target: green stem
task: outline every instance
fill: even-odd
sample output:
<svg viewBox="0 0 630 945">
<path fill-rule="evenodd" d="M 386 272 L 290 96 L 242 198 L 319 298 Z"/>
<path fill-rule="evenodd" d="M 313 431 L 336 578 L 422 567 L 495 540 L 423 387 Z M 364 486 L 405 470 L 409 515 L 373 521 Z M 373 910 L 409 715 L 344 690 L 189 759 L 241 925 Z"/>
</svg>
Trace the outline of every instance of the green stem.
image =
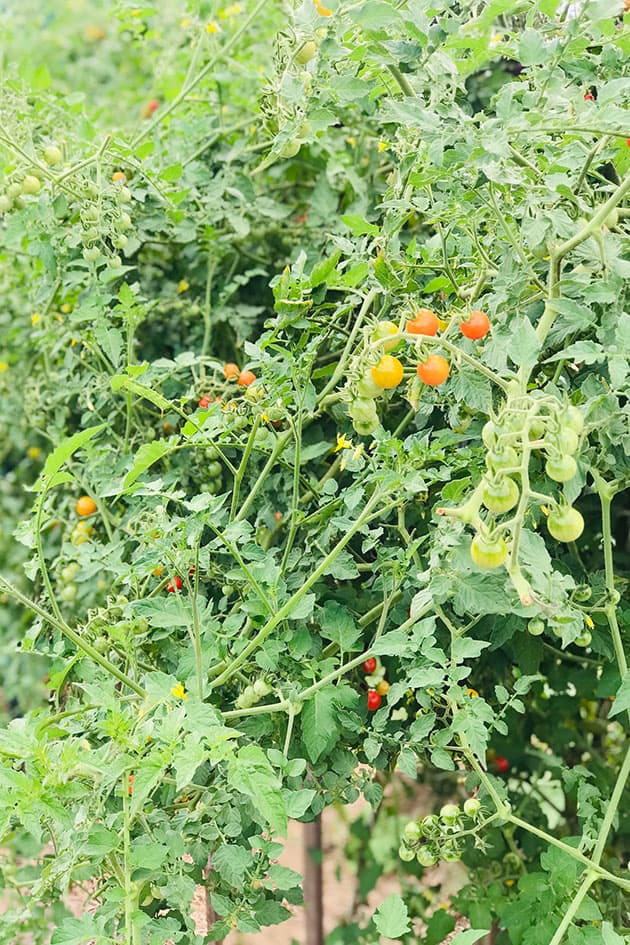
<svg viewBox="0 0 630 945">
<path fill-rule="evenodd" d="M 276 613 L 258 632 L 224 672 L 214 679 L 210 685 L 210 689 L 214 689 L 232 677 L 255 650 L 259 648 L 272 631 L 285 619 L 310 589 L 323 575 L 343 549 L 368 520 L 372 511 L 380 500 L 380 492 L 375 492 L 367 504 L 363 512 L 334 548 L 323 560 L 301 587 Z"/>
<path fill-rule="evenodd" d="M 564 916 L 553 937 L 550 941 L 548 945 L 560 945 L 583 901 L 587 895 L 592 885 L 597 881 L 598 877 L 596 873 L 589 871 L 584 878 L 572 901 L 566 911 Z"/>
<path fill-rule="evenodd" d="M 56 629 L 95 662 L 117 679 L 142 697 L 146 696 L 145 690 L 120 670 L 86 641 L 62 619 L 48 613 L 39 605 L 24 595 L 8 581 L 0 575 L 0 587 L 2 587 L 25 607 L 31 610 Z"/>
<path fill-rule="evenodd" d="M 395 79 L 404 95 L 408 97 L 414 97 L 416 94 L 407 79 L 401 72 L 399 68 L 393 64 L 388 64 L 387 68 Z"/>
<path fill-rule="evenodd" d="M 248 28 L 257 18 L 263 9 L 268 4 L 268 0 L 260 0 L 235 33 L 192 79 L 185 83 L 182 89 L 169 105 L 160 110 L 160 114 L 144 129 L 133 139 L 131 145 L 134 149 L 144 138 L 151 134 L 158 125 L 162 122 L 184 101 L 187 96 L 203 79 L 207 75 L 212 72 L 220 61 L 224 59 Z"/>
<path fill-rule="evenodd" d="M 611 796 L 607 806 L 606 812 L 600 828 L 596 845 L 592 855 L 593 863 L 599 865 L 612 824 L 620 803 L 627 780 L 630 774 L 630 747 L 628 747 Z"/>
<path fill-rule="evenodd" d="M 240 464 L 234 477 L 230 515 L 230 521 L 234 520 L 239 498 L 241 484 L 252 452 L 260 422 L 260 417 L 258 414 L 254 420 Z"/>
</svg>

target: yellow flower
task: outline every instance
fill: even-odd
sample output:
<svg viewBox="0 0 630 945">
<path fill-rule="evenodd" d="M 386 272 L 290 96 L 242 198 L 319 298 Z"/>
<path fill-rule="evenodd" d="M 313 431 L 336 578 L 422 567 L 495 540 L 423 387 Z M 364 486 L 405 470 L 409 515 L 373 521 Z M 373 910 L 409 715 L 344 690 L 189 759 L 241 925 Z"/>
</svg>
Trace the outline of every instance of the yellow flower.
<svg viewBox="0 0 630 945">
<path fill-rule="evenodd" d="M 76 346 L 77 342 L 78 344 L 78 339 L 77 339 L 73 337 L 70 342 L 71 346 L 72 347 Z"/>
<path fill-rule="evenodd" d="M 585 615 L 585 622 L 587 626 L 589 629 L 593 629 L 594 625 L 594 621 L 592 619 L 589 615 Z"/>
<path fill-rule="evenodd" d="M 180 682 L 174 687 L 172 688 L 171 692 L 173 696 L 179 699 L 187 700 L 187 695 L 183 686 Z"/>
<path fill-rule="evenodd" d="M 41 315 L 38 313 L 33 313 L 31 316 L 31 323 L 34 328 L 41 320 Z"/>
<path fill-rule="evenodd" d="M 356 139 L 352 136 L 350 136 L 346 138 L 347 143 L 351 145 L 351 147 L 356 147 Z"/>
<path fill-rule="evenodd" d="M 70 303 L 66 303 L 62 304 L 60 309 L 63 314 L 68 314 L 72 311 L 72 307 Z"/>
<path fill-rule="evenodd" d="M 381 153 L 387 150 L 389 146 L 386 142 L 382 141 L 379 141 L 378 146 L 378 152 Z"/>
<path fill-rule="evenodd" d="M 356 460 L 356 459 L 360 458 L 364 451 L 364 447 L 363 444 L 359 444 L 355 449 L 353 453 L 353 457 L 352 458 Z"/>
<path fill-rule="evenodd" d="M 179 294 L 186 292 L 189 288 L 189 282 L 185 279 L 183 279 L 179 282 L 177 290 Z"/>
<path fill-rule="evenodd" d="M 513 879 L 509 879 L 505 880 L 505 886 L 511 887 L 515 884 L 515 880 Z"/>
<path fill-rule="evenodd" d="M 211 21 L 206 24 L 206 32 L 209 34 L 215 34 L 221 31 L 219 24 L 214 21 Z"/>
<path fill-rule="evenodd" d="M 223 9 L 219 11 L 219 16 L 221 19 L 225 19 L 231 16 L 239 15 L 242 11 L 241 5 L 237 3 L 230 5 Z"/>
<path fill-rule="evenodd" d="M 352 448 L 352 441 L 347 439 L 344 434 L 337 434 L 336 443 L 334 450 L 334 452 L 338 452 L 343 449 Z"/>
<path fill-rule="evenodd" d="M 479 695 L 478 691 L 473 688 L 467 688 L 467 694 L 472 698 L 478 697 Z"/>
<path fill-rule="evenodd" d="M 27 453 L 28 457 L 33 460 L 37 459 L 41 456 L 42 450 L 40 447 L 33 446 L 28 448 Z"/>
<path fill-rule="evenodd" d="M 313 0 L 318 14 L 325 17 L 332 16 L 333 11 L 322 4 L 320 0 Z"/>
<path fill-rule="evenodd" d="M 8 362 L 4 361 L 0 361 L 0 372 L 4 372 L 8 371 L 9 367 L 9 366 Z"/>
<path fill-rule="evenodd" d="M 549 515 L 549 511 L 546 505 L 541 505 L 541 510 L 545 516 L 548 516 Z"/>
</svg>

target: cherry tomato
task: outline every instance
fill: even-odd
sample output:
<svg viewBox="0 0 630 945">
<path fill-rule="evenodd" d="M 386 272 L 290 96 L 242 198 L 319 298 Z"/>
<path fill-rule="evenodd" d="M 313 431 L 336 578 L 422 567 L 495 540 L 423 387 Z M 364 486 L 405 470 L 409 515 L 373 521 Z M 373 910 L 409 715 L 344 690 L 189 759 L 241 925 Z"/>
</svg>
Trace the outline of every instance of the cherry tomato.
<svg viewBox="0 0 630 945">
<path fill-rule="evenodd" d="M 237 379 L 237 384 L 242 387 L 248 387 L 253 384 L 256 379 L 256 375 L 252 371 L 248 370 L 244 370 L 239 373 Z"/>
<path fill-rule="evenodd" d="M 420 826 L 416 821 L 409 821 L 403 829 L 403 838 L 406 843 L 415 843 L 421 839 L 422 833 Z"/>
<path fill-rule="evenodd" d="M 452 825 L 456 823 L 460 816 L 460 810 L 458 806 L 451 803 L 443 805 L 440 811 L 440 818 L 445 824 Z"/>
<path fill-rule="evenodd" d="M 67 602 L 71 602 L 75 600 L 77 596 L 78 592 L 77 585 L 71 582 L 62 587 L 60 591 L 60 595 L 62 599 Z"/>
<path fill-rule="evenodd" d="M 401 844 L 398 851 L 398 855 L 403 862 L 410 862 L 416 858 L 416 853 L 408 847 L 403 844 Z"/>
<path fill-rule="evenodd" d="M 365 674 L 370 675 L 376 670 L 377 666 L 377 661 L 374 657 L 370 657 L 365 660 L 362 665 L 362 668 Z"/>
<path fill-rule="evenodd" d="M 128 778 L 128 792 L 129 796 L 131 796 L 133 792 L 133 784 L 135 779 L 135 775 L 134 774 L 130 774 Z"/>
<path fill-rule="evenodd" d="M 484 338 L 490 332 L 490 321 L 485 312 L 478 310 L 473 310 L 468 320 L 460 322 L 460 329 L 462 333 L 466 338 L 476 340 Z"/>
<path fill-rule="evenodd" d="M 90 516 L 96 512 L 97 508 L 95 501 L 89 496 L 81 496 L 77 501 L 75 509 L 78 515 L 84 517 Z"/>
<path fill-rule="evenodd" d="M 429 386 L 438 386 L 445 382 L 449 375 L 450 371 L 450 366 L 448 361 L 440 355 L 430 355 L 426 361 L 417 366 L 417 372 L 418 376 L 422 382 Z"/>
<path fill-rule="evenodd" d="M 545 622 L 540 618 L 532 618 L 528 623 L 527 628 L 528 632 L 532 635 L 537 636 L 543 634 L 545 630 Z"/>
<path fill-rule="evenodd" d="M 595 101 L 595 97 L 593 93 L 591 91 L 587 91 L 584 95 L 583 97 L 585 101 Z"/>
<path fill-rule="evenodd" d="M 566 426 L 557 433 L 550 437 L 554 446 L 558 453 L 572 455 L 577 451 L 579 444 L 579 436 L 570 426 Z"/>
<path fill-rule="evenodd" d="M 45 162 L 49 165 L 53 166 L 60 163 L 63 158 L 62 152 L 56 145 L 49 145 L 45 147 L 43 154 Z"/>
<path fill-rule="evenodd" d="M 427 847 L 420 847 L 416 854 L 416 858 L 419 864 L 425 867 L 430 867 L 435 865 L 438 861 L 438 857 L 432 849 Z"/>
<path fill-rule="evenodd" d="M 498 514 L 502 514 L 508 512 L 518 503 L 520 496 L 520 492 L 518 487 L 514 480 L 506 476 L 489 480 L 486 484 L 483 491 L 482 496 L 483 503 L 488 510 Z"/>
<path fill-rule="evenodd" d="M 149 119 L 159 107 L 160 101 L 154 98 L 149 100 L 142 110 L 141 114 L 144 119 Z"/>
<path fill-rule="evenodd" d="M 116 183 L 119 182 L 125 183 L 127 181 L 127 177 L 125 173 L 119 170 L 120 171 L 115 171 L 112 175 L 112 182 Z"/>
<path fill-rule="evenodd" d="M 381 341 L 380 347 L 387 352 L 392 350 L 399 344 L 399 339 L 389 340 L 390 336 L 398 334 L 398 326 L 391 321 L 385 320 L 378 323 L 372 333 L 372 341 L 376 342 Z"/>
<path fill-rule="evenodd" d="M 358 398 L 350 405 L 348 410 L 349 416 L 360 423 L 369 424 L 378 418 L 375 404 L 372 399 Z"/>
<path fill-rule="evenodd" d="M 181 578 L 177 575 L 170 579 L 166 586 L 166 590 L 170 593 L 174 593 L 181 589 L 183 583 Z"/>
<path fill-rule="evenodd" d="M 390 355 L 385 355 L 380 360 L 377 365 L 371 368 L 371 375 L 373 382 L 383 389 L 390 389 L 399 385 L 403 379 L 404 373 L 403 365 L 399 359 Z"/>
<path fill-rule="evenodd" d="M 592 640 L 592 634 L 587 630 L 577 637 L 574 641 L 577 646 L 584 647 L 588 647 Z"/>
<path fill-rule="evenodd" d="M 239 377 L 240 371 L 238 365 L 232 362 L 227 362 L 229 363 L 224 364 L 223 370 L 224 376 L 227 380 L 234 380 Z"/>
<path fill-rule="evenodd" d="M 387 680 L 383 679 L 377 684 L 376 689 L 377 693 L 381 696 L 385 696 L 389 692 L 390 684 Z"/>
<path fill-rule="evenodd" d="M 479 567 L 483 569 L 495 569 L 500 567 L 505 564 L 508 556 L 508 550 L 507 545 L 504 539 L 500 537 L 495 538 L 478 534 L 472 539 L 470 551 L 473 562 Z"/>
<path fill-rule="evenodd" d="M 493 450 L 488 453 L 486 457 L 486 465 L 491 469 L 497 472 L 512 470 L 519 467 L 519 461 L 517 453 L 513 447 L 506 447 L 501 450 Z"/>
<path fill-rule="evenodd" d="M 100 249 L 95 246 L 83 248 L 82 254 L 85 260 L 89 262 L 94 262 L 98 260 L 101 254 Z"/>
<path fill-rule="evenodd" d="M 584 520 L 580 512 L 576 509 L 569 506 L 560 506 L 550 512 L 547 521 L 547 527 L 549 532 L 557 541 L 566 542 L 571 542 L 577 540 L 583 532 L 584 526 Z"/>
<path fill-rule="evenodd" d="M 357 392 L 362 399 L 374 399 L 382 394 L 383 388 L 376 384 L 373 380 L 369 371 L 359 379 L 356 385 Z"/>
<path fill-rule="evenodd" d="M 406 326 L 407 333 L 431 336 L 436 336 L 440 326 L 438 318 L 432 310 L 421 308 L 417 311 L 414 319 L 407 321 Z"/>
<path fill-rule="evenodd" d="M 563 422 L 574 430 L 579 436 L 584 428 L 584 418 L 582 412 L 574 405 L 570 404 L 566 409 L 563 419 Z"/>
<path fill-rule="evenodd" d="M 210 403 L 210 399 L 209 396 L 205 395 L 200 398 L 200 399 L 198 403 L 198 407 L 202 409 L 207 409 Z"/>
<path fill-rule="evenodd" d="M 510 769 L 510 762 L 505 757 L 497 755 L 494 761 L 494 766 L 497 772 L 501 774 L 507 773 Z"/>
<path fill-rule="evenodd" d="M 0 197 L 0 213 L 4 214 L 10 211 L 13 205 L 13 201 L 6 195 L 2 194 Z"/>
<path fill-rule="evenodd" d="M 545 469 L 549 478 L 557 482 L 566 482 L 572 479 L 575 475 L 577 471 L 577 465 L 573 457 L 563 454 L 550 457 L 545 464 Z"/>
<path fill-rule="evenodd" d="M 367 705 L 368 711 L 375 711 L 381 706 L 382 700 L 381 695 L 375 690 L 368 690 L 367 697 Z"/>
<path fill-rule="evenodd" d="M 22 182 L 22 193 L 28 195 L 36 195 L 41 190 L 41 183 L 38 178 L 32 175 L 27 175 Z"/>
<path fill-rule="evenodd" d="M 301 65 L 305 65 L 313 59 L 317 53 L 318 45 L 314 40 L 306 40 L 298 50 L 295 56 L 295 60 Z"/>
<path fill-rule="evenodd" d="M 476 818 L 479 814 L 481 810 L 481 802 L 476 798 L 468 798 L 464 803 L 463 808 L 466 815 L 472 818 Z"/>
</svg>

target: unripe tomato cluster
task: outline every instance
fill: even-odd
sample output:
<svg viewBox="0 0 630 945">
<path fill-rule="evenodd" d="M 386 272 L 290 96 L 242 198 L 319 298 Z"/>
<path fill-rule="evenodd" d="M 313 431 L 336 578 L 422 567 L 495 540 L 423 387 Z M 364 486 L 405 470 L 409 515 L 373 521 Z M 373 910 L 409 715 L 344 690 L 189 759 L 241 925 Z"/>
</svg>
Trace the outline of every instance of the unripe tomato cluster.
<svg viewBox="0 0 630 945">
<path fill-rule="evenodd" d="M 0 192 L 0 214 L 8 213 L 13 209 L 23 209 L 27 204 L 27 198 L 36 197 L 42 188 L 42 173 L 37 167 L 31 168 L 26 169 L 19 169 L 10 176 L 4 192 Z"/>
<path fill-rule="evenodd" d="M 111 176 L 111 184 L 98 189 L 89 181 L 83 182 L 87 200 L 80 212 L 80 229 L 79 237 L 83 247 L 82 256 L 89 263 L 107 263 L 110 268 L 117 269 L 122 265 L 122 259 L 114 250 L 122 250 L 128 245 L 129 239 L 128 233 L 132 227 L 132 220 L 125 207 L 132 199 L 132 195 L 126 184 L 127 178 L 124 172 L 116 171 Z"/>
<path fill-rule="evenodd" d="M 367 707 L 370 712 L 375 711 L 381 706 L 383 697 L 387 695 L 390 685 L 385 676 L 385 669 L 379 660 L 374 657 L 369 657 L 362 663 L 362 669 L 365 675 L 365 680 L 368 686 L 367 699 Z"/>
<path fill-rule="evenodd" d="M 416 859 L 424 868 L 436 865 L 438 861 L 455 862 L 461 858 L 462 850 L 462 839 L 459 835 L 465 830 L 470 831 L 481 825 L 482 809 L 480 801 L 476 798 L 468 798 L 462 808 L 452 803 L 444 804 L 439 815 L 433 814 L 408 822 L 403 829 L 403 835 L 399 851 L 400 858 L 406 862 Z"/>
<path fill-rule="evenodd" d="M 428 349 L 427 339 L 437 337 L 442 323 L 431 309 L 418 308 L 411 317 L 398 323 L 384 319 L 364 331 L 363 348 L 355 357 L 353 375 L 348 386 L 350 397 L 348 412 L 356 432 L 364 436 L 376 432 L 379 422 L 376 400 L 387 391 L 397 388 L 405 379 L 405 366 L 399 356 L 388 353 L 401 348 L 405 343 L 415 357 L 415 376 L 409 377 L 408 396 L 411 403 L 416 402 L 423 385 L 434 389 L 440 386 L 449 378 L 451 367 L 450 362 L 444 355 Z M 468 318 L 459 323 L 460 332 L 465 338 L 480 340 L 490 332 L 490 320 L 483 311 L 473 311 Z"/>
<path fill-rule="evenodd" d="M 237 708 L 242 709 L 250 708 L 272 692 L 272 688 L 265 679 L 259 678 L 252 685 L 248 685 L 238 697 L 235 704 Z"/>
<path fill-rule="evenodd" d="M 525 511 L 521 508 L 522 486 L 517 482 L 526 472 L 528 480 L 531 454 L 538 452 L 544 460 L 544 473 L 554 482 L 563 483 L 573 478 L 578 469 L 574 456 L 579 448 L 584 426 L 582 414 L 577 407 L 550 397 L 538 397 L 533 394 L 508 396 L 497 416 L 487 422 L 482 431 L 482 440 L 487 449 L 486 460 L 487 471 L 472 496 L 458 509 L 438 509 L 438 513 L 458 517 L 475 528 L 476 534 L 471 543 L 471 557 L 477 566 L 484 569 L 498 568 L 506 563 L 509 552 L 508 540 L 515 522 Z M 551 506 L 546 520 L 549 534 L 558 541 L 569 542 L 576 540 L 583 532 L 584 522 L 579 511 L 567 505 L 564 500 L 546 496 Z M 501 522 L 496 520 L 514 511 L 513 519 Z M 525 506 L 532 500 L 528 493 L 525 498 Z M 482 518 L 480 512 L 483 507 L 488 514 Z"/>
</svg>

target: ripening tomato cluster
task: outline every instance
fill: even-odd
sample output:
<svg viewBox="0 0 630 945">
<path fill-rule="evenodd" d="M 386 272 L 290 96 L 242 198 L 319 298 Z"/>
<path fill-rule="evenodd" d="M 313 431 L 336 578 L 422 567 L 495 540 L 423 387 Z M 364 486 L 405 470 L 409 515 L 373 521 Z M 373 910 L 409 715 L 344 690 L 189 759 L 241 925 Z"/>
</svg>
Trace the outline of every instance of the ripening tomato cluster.
<svg viewBox="0 0 630 945">
<path fill-rule="evenodd" d="M 361 435 L 369 435 L 375 432 L 379 422 L 376 401 L 384 392 L 398 387 L 404 381 L 405 369 L 401 358 L 389 353 L 403 344 L 412 345 L 417 356 L 415 377 L 410 378 L 410 400 L 416 396 L 422 385 L 433 388 L 441 386 L 449 377 L 451 366 L 448 359 L 442 354 L 427 351 L 427 339 L 437 337 L 442 323 L 431 309 L 419 308 L 411 319 L 407 319 L 402 327 L 389 320 L 380 321 L 365 333 L 365 344 L 371 356 L 379 356 L 377 361 L 366 371 L 363 366 L 364 360 L 363 354 L 358 357 L 360 375 L 351 385 L 352 399 L 348 411 L 355 430 Z M 459 322 L 460 333 L 467 339 L 482 340 L 490 331 L 490 320 L 484 311 L 476 310 L 471 312 L 468 318 Z"/>
<path fill-rule="evenodd" d="M 407 863 L 415 859 L 425 868 L 436 865 L 438 861 L 455 862 L 461 859 L 463 844 L 461 834 L 465 830 L 467 834 L 473 833 L 482 826 L 482 804 L 477 798 L 469 798 L 464 802 L 463 809 L 452 803 L 445 804 L 441 809 L 439 815 L 433 814 L 409 822 L 405 825 L 399 851 L 400 858 Z"/>
<path fill-rule="evenodd" d="M 529 483 L 531 455 L 538 453 L 543 457 L 546 476 L 554 482 L 564 483 L 572 479 L 577 471 L 576 456 L 584 429 L 584 419 L 578 407 L 551 397 L 543 397 L 527 394 L 508 397 L 498 414 L 487 422 L 482 431 L 482 439 L 486 449 L 486 472 L 474 492 L 463 505 L 456 509 L 440 508 L 437 513 L 458 517 L 475 528 L 476 533 L 471 544 L 471 558 L 481 569 L 495 569 L 505 564 L 509 554 L 508 539 L 516 522 L 521 520 L 530 499 L 528 494 L 522 504 L 522 479 L 525 474 Z M 550 535 L 558 541 L 571 542 L 580 537 L 585 525 L 581 513 L 561 499 L 545 496 L 549 503 L 547 526 Z M 508 521 L 496 521 L 509 513 L 513 515 Z M 483 507 L 488 514 L 482 518 L 480 513 Z"/>
<path fill-rule="evenodd" d="M 245 689 L 241 692 L 237 699 L 235 704 L 237 709 L 248 709 L 260 701 L 272 692 L 272 688 L 264 678 L 258 678 L 253 684 L 247 685 Z"/>
<path fill-rule="evenodd" d="M 368 686 L 367 699 L 367 707 L 370 712 L 375 711 L 381 706 L 383 697 L 389 692 L 390 686 L 389 682 L 385 679 L 385 670 L 380 661 L 374 657 L 369 657 L 362 663 L 362 669 L 365 675 L 365 680 Z"/>
</svg>

